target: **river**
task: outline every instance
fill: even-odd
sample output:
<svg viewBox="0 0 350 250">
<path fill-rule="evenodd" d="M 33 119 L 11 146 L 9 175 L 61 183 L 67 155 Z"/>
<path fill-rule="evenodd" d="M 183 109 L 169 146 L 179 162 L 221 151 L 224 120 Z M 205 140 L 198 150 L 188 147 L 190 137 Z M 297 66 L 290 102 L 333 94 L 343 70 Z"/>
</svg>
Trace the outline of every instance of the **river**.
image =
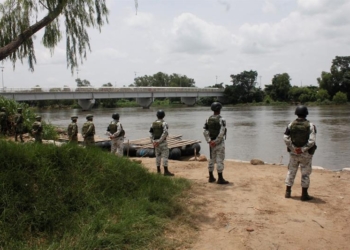
<svg viewBox="0 0 350 250">
<path fill-rule="evenodd" d="M 237 159 L 249 162 L 252 158 L 257 158 L 269 163 L 278 163 L 288 164 L 289 157 L 283 139 L 283 135 L 288 123 L 295 119 L 294 106 L 283 107 L 273 106 L 235 106 L 223 108 L 221 114 L 226 120 L 228 129 L 226 143 L 226 159 Z M 313 166 L 320 166 L 332 170 L 337 170 L 350 167 L 350 110 L 348 106 L 320 106 L 318 107 L 309 107 L 309 113 L 308 120 L 316 125 L 317 131 L 317 149 L 313 159 Z M 54 125 L 66 128 L 70 122 L 70 115 L 79 115 L 78 124 L 80 130 L 85 120 L 85 115 L 91 112 L 94 116 L 94 121 L 97 136 L 106 139 L 105 132 L 111 118 L 112 113 L 117 112 L 122 116 L 120 120 L 126 132 L 126 140 L 130 140 L 144 138 L 149 136 L 148 132 L 151 124 L 156 118 L 157 106 L 146 109 L 138 108 L 95 109 L 89 112 L 77 109 L 71 110 L 42 110 L 38 112 L 44 120 Z M 169 132 L 173 135 L 183 135 L 182 139 L 201 140 L 201 153 L 208 157 L 209 153 L 208 146 L 203 137 L 203 125 L 212 112 L 209 107 L 182 107 L 178 108 L 164 108 L 166 115 L 165 120 L 169 125 Z"/>
</svg>

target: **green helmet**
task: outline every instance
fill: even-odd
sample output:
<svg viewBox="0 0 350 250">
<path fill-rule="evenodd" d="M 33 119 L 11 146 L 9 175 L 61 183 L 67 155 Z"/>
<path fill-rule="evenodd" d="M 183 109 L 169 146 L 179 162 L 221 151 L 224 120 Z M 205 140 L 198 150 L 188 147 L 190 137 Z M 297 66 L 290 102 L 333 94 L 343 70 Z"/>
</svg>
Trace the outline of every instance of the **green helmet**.
<svg viewBox="0 0 350 250">
<path fill-rule="evenodd" d="M 78 116 L 74 115 L 72 117 L 71 115 L 71 120 L 75 120 L 78 119 Z"/>
<path fill-rule="evenodd" d="M 221 103 L 217 102 L 213 102 L 211 105 L 211 110 L 213 111 L 217 111 L 221 110 L 222 106 Z"/>
<path fill-rule="evenodd" d="M 86 114 L 86 119 L 88 119 L 88 120 L 93 118 L 93 115 L 92 114 L 88 114 L 87 116 Z"/>
<path fill-rule="evenodd" d="M 41 116 L 37 116 L 34 118 L 38 121 L 39 121 L 43 118 Z"/>
<path fill-rule="evenodd" d="M 165 116 L 165 112 L 162 110 L 158 110 L 156 115 L 158 119 L 163 119 Z"/>
<path fill-rule="evenodd" d="M 295 115 L 303 117 L 306 117 L 308 114 L 308 110 L 306 106 L 300 105 L 298 106 L 297 107 L 295 111 Z"/>
</svg>

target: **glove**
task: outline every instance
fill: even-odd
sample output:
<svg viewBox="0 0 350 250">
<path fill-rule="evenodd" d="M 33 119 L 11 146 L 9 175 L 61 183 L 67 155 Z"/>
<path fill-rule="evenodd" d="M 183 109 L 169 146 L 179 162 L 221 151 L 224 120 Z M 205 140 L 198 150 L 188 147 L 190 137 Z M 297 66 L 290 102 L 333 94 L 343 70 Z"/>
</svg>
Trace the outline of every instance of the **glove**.
<svg viewBox="0 0 350 250">
<path fill-rule="evenodd" d="M 295 148 L 295 153 L 298 154 L 302 154 L 303 153 L 301 148 Z"/>
</svg>

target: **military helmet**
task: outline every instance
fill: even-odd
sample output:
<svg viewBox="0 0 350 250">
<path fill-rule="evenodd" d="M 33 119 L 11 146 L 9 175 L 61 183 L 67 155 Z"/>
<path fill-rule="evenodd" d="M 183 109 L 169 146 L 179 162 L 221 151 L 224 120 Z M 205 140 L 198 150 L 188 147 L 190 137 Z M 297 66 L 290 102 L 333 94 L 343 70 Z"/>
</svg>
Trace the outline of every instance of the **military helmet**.
<svg viewBox="0 0 350 250">
<path fill-rule="evenodd" d="M 211 105 L 211 110 L 215 112 L 216 111 L 218 111 L 222 109 L 222 107 L 221 103 L 217 102 L 213 102 Z"/>
<path fill-rule="evenodd" d="M 119 116 L 120 117 L 118 113 L 113 113 L 112 116 L 113 119 L 118 120 L 119 120 Z"/>
<path fill-rule="evenodd" d="M 71 117 L 71 121 L 72 120 L 78 119 L 78 116 L 74 115 L 72 115 Z"/>
<path fill-rule="evenodd" d="M 165 116 L 165 112 L 162 110 L 158 110 L 156 115 L 158 119 L 163 119 Z"/>
<path fill-rule="evenodd" d="M 308 115 L 308 110 L 306 106 L 301 105 L 297 106 L 297 107 L 295 111 L 295 115 L 305 117 Z"/>
<path fill-rule="evenodd" d="M 42 119 L 41 116 L 37 116 L 34 118 L 38 121 Z"/>
<path fill-rule="evenodd" d="M 86 119 L 90 119 L 94 117 L 93 116 L 92 114 L 88 114 L 87 116 L 86 114 Z"/>
</svg>

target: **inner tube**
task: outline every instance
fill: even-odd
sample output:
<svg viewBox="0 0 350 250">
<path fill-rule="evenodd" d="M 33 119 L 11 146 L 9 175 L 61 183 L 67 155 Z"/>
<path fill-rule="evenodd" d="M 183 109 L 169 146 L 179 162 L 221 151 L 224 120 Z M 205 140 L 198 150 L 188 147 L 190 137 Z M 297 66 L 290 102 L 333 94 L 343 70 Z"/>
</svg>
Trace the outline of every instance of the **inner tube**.
<svg viewBox="0 0 350 250">
<path fill-rule="evenodd" d="M 181 149 L 179 148 L 173 148 L 171 149 L 170 150 L 169 155 L 169 159 L 175 160 L 179 160 L 181 157 Z"/>
</svg>

